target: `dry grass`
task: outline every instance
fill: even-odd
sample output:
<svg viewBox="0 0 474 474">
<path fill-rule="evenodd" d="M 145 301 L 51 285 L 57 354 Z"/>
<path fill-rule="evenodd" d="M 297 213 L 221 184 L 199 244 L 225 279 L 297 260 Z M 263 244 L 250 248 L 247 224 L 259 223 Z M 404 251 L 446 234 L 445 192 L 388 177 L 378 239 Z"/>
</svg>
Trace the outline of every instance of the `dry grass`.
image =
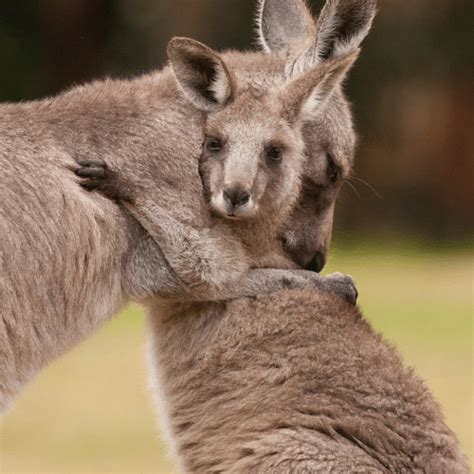
<svg viewBox="0 0 474 474">
<path fill-rule="evenodd" d="M 13 409 L 4 419 L 1 434 L 1 472 L 86 472 L 90 473 L 133 472 L 172 473 L 172 465 L 166 457 L 166 450 L 159 438 L 151 403 L 147 392 L 144 358 L 145 334 L 143 313 L 132 307 L 93 337 L 44 371 L 23 395 Z M 363 310 L 377 328 L 399 347 L 407 363 L 415 367 L 417 372 L 426 379 L 442 406 L 449 424 L 456 432 L 472 461 L 472 259 L 466 254 L 406 254 L 381 252 L 343 253 L 335 250 L 331 267 L 352 273 L 357 278 Z"/>
</svg>

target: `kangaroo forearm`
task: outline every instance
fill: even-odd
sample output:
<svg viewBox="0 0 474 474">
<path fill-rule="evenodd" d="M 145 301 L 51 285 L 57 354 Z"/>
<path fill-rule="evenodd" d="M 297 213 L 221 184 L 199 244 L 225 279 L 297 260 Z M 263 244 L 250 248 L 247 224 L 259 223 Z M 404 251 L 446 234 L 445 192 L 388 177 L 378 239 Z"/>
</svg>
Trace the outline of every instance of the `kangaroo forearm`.
<svg viewBox="0 0 474 474">
<path fill-rule="evenodd" d="M 157 297 L 161 299 L 184 302 L 191 301 L 195 302 L 228 300 L 239 296 L 243 294 L 254 295 L 255 291 L 244 293 L 234 290 L 228 292 L 215 285 L 203 283 L 199 285 L 190 286 L 183 282 L 173 270 L 167 261 L 161 249 L 157 243 L 150 235 L 139 241 L 126 263 L 123 281 L 126 292 L 132 299 L 138 302 L 143 302 L 148 299 Z M 226 289 L 226 285 L 221 285 Z M 233 283 L 230 287 L 234 287 Z"/>
<path fill-rule="evenodd" d="M 271 283 L 271 275 L 265 275 L 273 270 L 253 270 L 246 274 L 240 279 L 218 286 L 214 284 L 204 283 L 192 286 L 185 284 L 175 273 L 167 261 L 161 249 L 153 238 L 149 237 L 140 241 L 126 263 L 123 282 L 126 292 L 133 300 L 140 302 L 155 297 L 172 301 L 191 302 L 223 301 L 245 296 L 251 297 L 261 293 L 269 293 L 273 288 L 280 289 L 281 285 Z M 266 285 L 262 284 L 265 277 L 270 282 Z"/>
<path fill-rule="evenodd" d="M 169 266 L 178 278 L 189 288 L 204 286 L 219 286 L 229 280 L 235 279 L 248 269 L 245 257 L 236 253 L 240 250 L 233 248 L 232 244 L 219 235 L 215 235 L 211 229 L 203 229 L 199 231 L 189 225 L 184 224 L 170 216 L 168 212 L 156 204 L 152 199 L 146 197 L 133 203 L 123 203 L 128 210 L 140 223 L 158 245 Z"/>
<path fill-rule="evenodd" d="M 157 297 L 172 301 L 191 302 L 225 301 L 245 297 L 253 297 L 264 294 L 269 294 L 285 288 L 312 288 L 316 291 L 327 291 L 336 293 L 345 298 L 353 299 L 357 296 L 355 289 L 350 283 L 345 276 L 339 275 L 324 276 L 303 270 L 263 269 L 239 270 L 238 277 L 230 277 L 228 272 L 221 272 L 221 279 L 215 278 L 210 281 L 201 281 L 200 284 L 190 285 L 185 282 L 174 272 L 161 249 L 153 238 L 149 236 L 140 241 L 137 245 L 135 251 L 128 260 L 124 280 L 124 285 L 127 293 L 131 298 L 140 301 L 150 298 Z"/>
<path fill-rule="evenodd" d="M 186 302 L 224 301 L 244 297 L 254 297 L 261 294 L 268 294 L 284 288 L 295 287 L 306 287 L 314 282 L 318 275 L 305 271 L 282 270 L 276 269 L 254 269 L 243 273 L 239 278 L 231 279 L 220 285 L 205 283 L 193 286 L 186 285 L 175 273 L 167 261 L 161 249 L 153 238 L 147 236 L 138 242 L 134 252 L 128 260 L 125 273 L 124 285 L 128 294 L 135 300 L 140 301 L 154 297 L 170 300 Z"/>
<path fill-rule="evenodd" d="M 155 241 L 161 250 L 169 265 L 178 276 L 186 281 L 189 277 L 189 268 L 195 267 L 197 263 L 195 258 L 192 253 L 192 249 L 200 239 L 199 234 L 193 227 L 184 225 L 167 214 L 161 207 L 156 205 L 151 199 L 144 199 L 137 201 L 133 204 L 124 203 L 128 210 L 140 223 Z"/>
<path fill-rule="evenodd" d="M 224 286 L 220 287 L 208 285 L 193 289 L 193 288 L 179 295 L 180 299 L 186 301 L 226 301 L 238 298 L 247 297 L 255 297 L 259 295 L 272 293 L 287 288 L 305 288 L 310 286 L 316 289 L 327 290 L 328 286 L 326 278 L 312 272 L 301 270 L 261 269 L 254 269 L 248 271 L 237 279 L 228 281 Z"/>
</svg>

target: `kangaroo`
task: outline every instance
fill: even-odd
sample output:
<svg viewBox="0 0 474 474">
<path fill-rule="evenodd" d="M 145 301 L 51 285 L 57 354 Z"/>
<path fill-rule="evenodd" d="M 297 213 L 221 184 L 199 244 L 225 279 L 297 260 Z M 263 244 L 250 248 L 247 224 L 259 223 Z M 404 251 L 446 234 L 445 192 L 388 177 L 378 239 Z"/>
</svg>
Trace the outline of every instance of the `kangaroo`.
<svg viewBox="0 0 474 474">
<path fill-rule="evenodd" d="M 407 472 L 468 473 L 469 469 L 455 437 L 445 424 L 439 407 L 422 381 L 404 366 L 397 351 L 374 331 L 358 310 L 330 294 L 298 290 L 284 290 L 276 294 L 212 305 L 206 304 L 178 308 L 156 303 L 150 312 L 149 323 L 152 338 L 150 347 L 151 373 L 157 405 L 179 464 L 185 472 Z M 357 44 L 368 31 L 374 10 L 351 2 L 328 2 L 314 28 L 318 33 L 310 40 L 309 13 L 302 2 L 266 1 L 261 5 L 261 41 L 289 60 L 288 70 L 306 70 L 295 58 L 312 63 L 315 50 L 323 57 L 332 57 L 335 49 Z M 304 203 L 286 222 L 284 236 L 293 247 L 295 259 L 305 260 L 306 242 L 312 241 L 309 209 L 323 209 L 322 216 L 335 206 L 328 193 L 337 194 L 338 177 L 326 181 L 308 204 L 308 193 L 303 191 Z M 299 44 L 301 49 L 289 49 L 282 44 L 290 33 L 298 31 L 294 24 L 306 25 L 302 37 L 292 37 L 292 45 Z M 327 160 L 326 174 L 333 177 L 334 169 Z M 335 25 L 352 34 L 337 35 Z M 303 238 L 291 234 L 291 228 L 302 231 Z M 322 119 L 329 120 L 330 102 Z M 265 32 L 279 32 L 267 38 Z M 282 29 L 272 28 L 275 20 Z"/>
<path fill-rule="evenodd" d="M 106 80 L 74 88 L 56 97 L 29 103 L 0 105 L 0 198 L 0 233 L 3 237 L 0 253 L 0 410 L 4 410 L 40 369 L 90 334 L 117 313 L 129 299 L 142 300 L 154 294 L 165 296 L 191 294 L 173 272 L 156 243 L 126 211 L 96 193 L 85 193 L 72 173 L 81 158 L 102 159 L 126 175 L 137 173 L 137 179 L 151 191 L 150 199 L 154 202 L 165 200 L 172 209 L 179 209 L 178 222 L 188 225 L 200 218 L 193 211 L 201 210 L 202 225 L 206 226 L 208 215 L 197 165 L 203 139 L 204 114 L 183 96 L 170 67 L 162 71 L 127 81 Z M 330 239 L 335 198 L 352 164 L 355 139 L 349 107 L 340 90 L 335 90 L 323 115 L 306 124 L 303 132 L 307 156 L 298 206 L 278 233 L 286 251 L 301 267 L 320 271 L 324 265 Z M 351 1 L 354 11 L 367 11 L 364 15 L 356 14 L 353 21 L 345 2 L 329 2 L 321 16 L 327 24 L 325 28 L 317 27 L 300 0 L 277 2 L 269 0 L 261 9 L 262 40 L 267 54 L 230 52 L 223 55 L 235 74 L 253 84 L 273 86 L 284 83 L 292 76 L 287 67 L 289 52 L 297 42 L 319 50 L 331 39 L 321 56 L 303 54 L 295 63 L 295 70 L 302 72 L 325 60 L 336 57 L 341 41 L 356 47 L 360 33 L 371 23 L 375 9 L 375 1 Z M 212 101 L 219 102 L 211 78 L 203 77 L 203 86 Z M 186 206 L 173 200 L 175 186 L 188 190 Z M 164 156 L 180 157 L 169 161 L 168 177 L 163 176 L 160 159 Z M 297 28 L 286 17 L 292 12 Z M 305 283 L 311 284 L 316 277 L 304 277 Z M 280 282 L 289 281 L 280 273 Z M 142 288 L 137 282 L 147 282 Z"/>
<path fill-rule="evenodd" d="M 307 286 L 312 280 L 317 288 L 335 291 L 352 301 L 356 298 L 350 281 L 339 273 L 325 278 L 304 270 L 294 272 L 277 270 L 298 268 L 284 252 L 276 232 L 288 216 L 298 197 L 305 156 L 301 125 L 323 111 L 326 102 L 357 57 L 358 51 L 324 63 L 288 83 L 273 89 L 263 89 L 240 82 L 222 57 L 203 44 L 187 38 L 174 38 L 168 48 L 172 66 L 178 82 L 191 103 L 207 112 L 204 133 L 205 138 L 199 168 L 213 217 L 206 227 L 198 220 L 192 225 L 183 224 L 174 218 L 163 199 L 158 203 L 152 200 L 150 190 L 136 179 L 138 172 L 128 176 L 118 171 L 108 169 L 104 162 L 86 160 L 76 174 L 85 179 L 82 183 L 86 189 L 99 191 L 123 204 L 156 241 L 170 266 L 186 289 L 184 300 L 216 301 L 271 292 L 284 286 Z M 213 78 L 211 86 L 217 90 L 222 103 L 217 106 L 200 83 L 203 76 Z M 189 190 L 176 188 L 175 192 L 184 203 Z M 143 288 L 148 282 L 139 282 L 134 285 Z M 183 296 L 167 297 L 183 302 Z M 190 214 L 203 216 L 199 209 Z"/>
<path fill-rule="evenodd" d="M 376 333 L 355 307 L 330 294 L 305 290 L 283 290 L 268 296 L 235 300 L 226 304 L 195 307 L 194 311 L 187 310 L 156 313 L 149 320 L 153 340 L 151 358 L 155 367 L 152 373 L 158 404 L 167 423 L 180 468 L 183 472 L 198 473 L 224 472 L 235 473 L 388 473 L 470 473 L 455 436 L 445 424 L 440 408 L 423 382 L 403 363 L 397 350 Z"/>
<path fill-rule="evenodd" d="M 164 301 L 151 303 L 150 325 L 152 337 L 151 355 L 154 390 L 180 465 L 185 472 L 427 472 L 468 472 L 456 439 L 446 426 L 438 406 L 420 380 L 404 367 L 397 352 L 377 335 L 356 311 L 332 297 L 300 291 L 228 303 L 172 304 Z M 103 183 L 109 196 L 121 199 L 133 215 L 150 227 L 154 225 L 151 202 L 145 205 L 136 199 L 146 193 L 120 176 L 108 176 Z M 219 185 L 216 192 L 207 192 L 212 206 L 228 217 L 235 217 L 235 204 L 247 205 L 251 198 L 239 189 L 233 202 L 226 204 L 225 186 Z M 218 154 L 222 151 L 222 138 L 217 138 L 224 121 L 219 118 L 217 130 L 211 116 L 209 127 L 212 132 L 205 144 Z M 205 187 L 214 181 L 203 172 Z M 203 157 L 204 168 L 209 164 L 206 148 Z M 90 185 L 98 190 L 102 187 L 100 181 Z"/>
<path fill-rule="evenodd" d="M 153 303 L 149 320 L 152 337 L 151 352 L 154 392 L 182 470 L 188 472 L 427 472 L 465 473 L 469 471 L 454 434 L 446 427 L 439 407 L 420 379 L 404 366 L 396 350 L 376 334 L 357 309 L 332 295 L 304 290 L 285 290 L 276 294 L 229 302 L 172 305 L 163 301 Z M 134 191 L 123 177 L 109 176 L 104 182 L 109 188 L 105 194 L 123 200 L 134 215 L 140 217 L 136 197 L 144 191 Z M 286 11 L 289 4 L 305 19 L 309 17 L 301 2 L 273 3 L 285 17 L 295 21 L 295 17 Z M 209 193 L 213 206 L 226 215 L 230 214 L 221 185 L 218 193 Z M 318 21 L 332 17 L 332 24 L 339 24 L 329 12 L 337 16 L 337 2 L 329 2 Z M 214 137 L 205 142 L 213 152 L 221 153 L 222 141 Z M 250 196 L 236 191 L 233 204 L 242 204 L 243 210 Z M 320 204 L 312 208 L 326 208 L 322 193 L 312 199 Z M 290 55 L 290 69 L 304 70 Z M 318 32 L 330 31 L 327 24 L 319 24 Z M 309 52 L 303 48 L 297 57 L 308 58 Z M 262 15 L 272 2 L 262 5 Z M 98 170 L 98 180 L 107 172 Z M 204 174 L 204 183 L 209 185 L 208 177 Z M 350 42 L 351 36 L 344 36 L 345 42 Z M 202 160 L 207 164 L 206 149 Z M 330 38 L 338 44 L 337 35 Z M 90 186 L 101 189 L 96 182 Z"/>
</svg>

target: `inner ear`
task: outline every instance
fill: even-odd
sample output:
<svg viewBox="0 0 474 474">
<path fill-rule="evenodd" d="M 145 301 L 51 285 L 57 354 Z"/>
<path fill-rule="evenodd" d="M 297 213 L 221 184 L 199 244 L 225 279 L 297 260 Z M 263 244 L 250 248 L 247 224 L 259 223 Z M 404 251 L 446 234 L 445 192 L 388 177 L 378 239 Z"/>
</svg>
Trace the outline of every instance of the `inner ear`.
<svg viewBox="0 0 474 474">
<path fill-rule="evenodd" d="M 327 0 L 317 22 L 317 30 L 310 46 L 302 49 L 290 63 L 288 69 L 290 77 L 295 77 L 304 72 L 327 60 L 343 56 L 357 50 L 362 42 L 369 32 L 377 10 L 377 0 Z"/>
<path fill-rule="evenodd" d="M 357 50 L 348 55 L 327 61 L 306 73 L 288 83 L 284 89 L 282 99 L 284 117 L 291 123 L 295 123 L 300 120 L 305 121 L 312 120 L 320 114 L 335 88 L 340 85 L 347 73 L 358 57 L 359 51 Z"/>
<path fill-rule="evenodd" d="M 191 86 L 195 87 L 196 91 L 213 103 L 218 103 L 217 99 L 210 87 L 216 80 L 218 66 L 214 60 L 208 57 L 196 57 L 188 59 L 190 70 L 193 71 L 189 78 Z"/>
<path fill-rule="evenodd" d="M 316 42 L 317 56 L 320 60 L 324 60 L 346 54 L 354 50 L 359 47 L 362 41 L 367 35 L 371 27 L 376 12 L 377 4 L 377 0 L 328 0 L 321 13 L 318 23 L 318 29 Z"/>
<path fill-rule="evenodd" d="M 257 21 L 259 29 L 259 37 L 261 45 L 267 52 L 278 53 L 296 44 L 302 44 L 313 39 L 315 35 L 316 29 L 314 20 L 306 4 L 303 0 L 260 0 Z"/>
<path fill-rule="evenodd" d="M 214 110 L 218 106 L 224 106 L 233 96 L 234 80 L 225 63 L 219 54 L 201 43 L 191 39 L 183 38 L 173 38 L 168 45 L 168 54 L 172 68 L 179 86 L 186 96 L 198 109 L 208 112 Z"/>
</svg>

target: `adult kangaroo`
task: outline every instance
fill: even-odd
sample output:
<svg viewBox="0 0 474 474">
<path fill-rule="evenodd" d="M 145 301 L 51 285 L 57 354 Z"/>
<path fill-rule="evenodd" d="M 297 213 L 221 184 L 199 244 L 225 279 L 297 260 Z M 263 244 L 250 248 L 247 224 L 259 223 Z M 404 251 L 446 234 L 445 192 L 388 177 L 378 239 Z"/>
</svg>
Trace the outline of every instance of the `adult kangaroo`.
<svg viewBox="0 0 474 474">
<path fill-rule="evenodd" d="M 150 302 L 150 314 L 152 375 L 157 404 L 179 463 L 184 472 L 280 473 L 335 472 L 395 472 L 468 473 L 468 467 L 455 436 L 445 424 L 440 408 L 423 382 L 404 365 L 398 352 L 374 331 L 356 308 L 335 297 L 306 290 L 287 291 L 229 302 L 178 303 L 165 300 Z M 148 196 L 139 182 L 131 183 L 116 176 L 114 185 L 106 181 L 109 196 L 124 200 L 136 218 L 145 218 L 148 226 L 152 225 L 153 215 L 137 196 Z M 220 118 L 218 126 L 225 128 L 225 121 Z M 210 125 L 213 130 L 216 125 L 211 118 Z M 204 149 L 203 160 L 208 160 Z"/>
<path fill-rule="evenodd" d="M 20 104 L 1 104 L 0 109 L 0 200 L 0 233 L 3 237 L 0 252 L 0 410 L 4 410 L 39 370 L 103 324 L 130 299 L 142 300 L 152 295 L 168 296 L 187 293 L 168 265 L 155 241 L 123 209 L 99 195 L 87 193 L 79 186 L 72 172 L 78 159 L 104 159 L 115 168 L 137 178 L 150 192 L 149 199 L 158 202 L 165 200 L 169 209 L 180 209 L 177 218 L 185 224 L 208 218 L 197 164 L 201 151 L 205 113 L 189 104 L 177 84 L 170 67 L 162 71 L 129 81 L 106 80 L 75 88 L 55 98 Z M 301 0 L 287 2 L 269 1 L 261 5 L 262 42 L 270 54 L 230 52 L 222 55 L 235 72 L 250 84 L 275 86 L 323 61 L 357 48 L 370 27 L 375 11 L 375 1 L 328 2 L 316 26 Z M 319 271 L 324 265 L 331 234 L 333 209 L 337 193 L 352 164 L 355 140 L 350 111 L 341 91 L 336 90 L 324 114 L 307 123 L 303 134 L 307 156 L 299 205 L 280 232 L 287 252 L 301 267 Z M 222 91 L 213 90 L 213 77 L 204 77 L 202 86 L 217 104 Z M 185 203 L 175 192 L 176 187 L 187 190 Z M 169 167 L 163 175 L 162 157 L 168 157 Z M 136 281 L 148 283 L 143 287 L 136 287 Z M 206 210 L 201 216 L 195 214 L 196 209 Z"/>
<path fill-rule="evenodd" d="M 340 299 L 320 293 L 287 290 L 273 295 L 217 303 L 179 304 L 162 301 L 150 302 L 152 379 L 156 382 L 155 396 L 178 460 L 184 472 L 269 472 L 280 473 L 331 472 L 406 472 L 467 473 L 468 469 L 455 437 L 445 424 L 439 407 L 422 382 L 403 364 L 397 351 L 373 331 L 358 311 Z M 337 45 L 346 52 L 353 38 L 364 37 L 351 23 L 333 16 L 351 11 L 347 2 L 329 2 L 320 17 L 316 40 L 297 42 L 302 49 L 289 52 L 287 74 L 302 75 L 313 58 L 330 57 L 333 49 L 325 50 L 326 44 Z M 295 9 L 287 18 L 295 32 L 294 23 L 309 21 L 309 13 L 301 2 L 291 3 Z M 132 198 L 127 205 L 138 219 L 146 217 L 147 226 L 153 221 L 153 213 L 139 208 L 143 203 Z M 124 195 L 143 196 L 143 184 L 126 182 Z M 287 2 L 269 2 L 262 6 L 262 13 L 272 3 L 276 12 L 286 12 Z M 345 25 L 342 47 L 330 25 Z M 262 32 L 265 44 L 280 44 L 264 36 L 268 26 L 262 20 Z M 326 181 L 319 181 L 322 185 L 333 182 L 330 167 L 326 165 Z M 312 197 L 325 209 L 324 192 Z M 113 187 L 119 200 L 122 192 L 119 180 Z M 353 47 L 358 47 L 358 40 L 354 39 Z M 336 94 L 331 100 L 341 100 Z"/>
<path fill-rule="evenodd" d="M 234 300 L 226 305 L 200 306 L 191 311 L 155 313 L 150 322 L 153 338 L 151 357 L 155 365 L 154 375 L 159 410 L 166 421 L 171 443 L 183 472 L 204 473 L 384 473 L 466 474 L 470 472 L 456 437 L 446 425 L 439 406 L 423 382 L 403 363 L 397 350 L 378 335 L 355 307 L 330 294 L 305 290 L 284 290 L 269 296 Z"/>
</svg>

